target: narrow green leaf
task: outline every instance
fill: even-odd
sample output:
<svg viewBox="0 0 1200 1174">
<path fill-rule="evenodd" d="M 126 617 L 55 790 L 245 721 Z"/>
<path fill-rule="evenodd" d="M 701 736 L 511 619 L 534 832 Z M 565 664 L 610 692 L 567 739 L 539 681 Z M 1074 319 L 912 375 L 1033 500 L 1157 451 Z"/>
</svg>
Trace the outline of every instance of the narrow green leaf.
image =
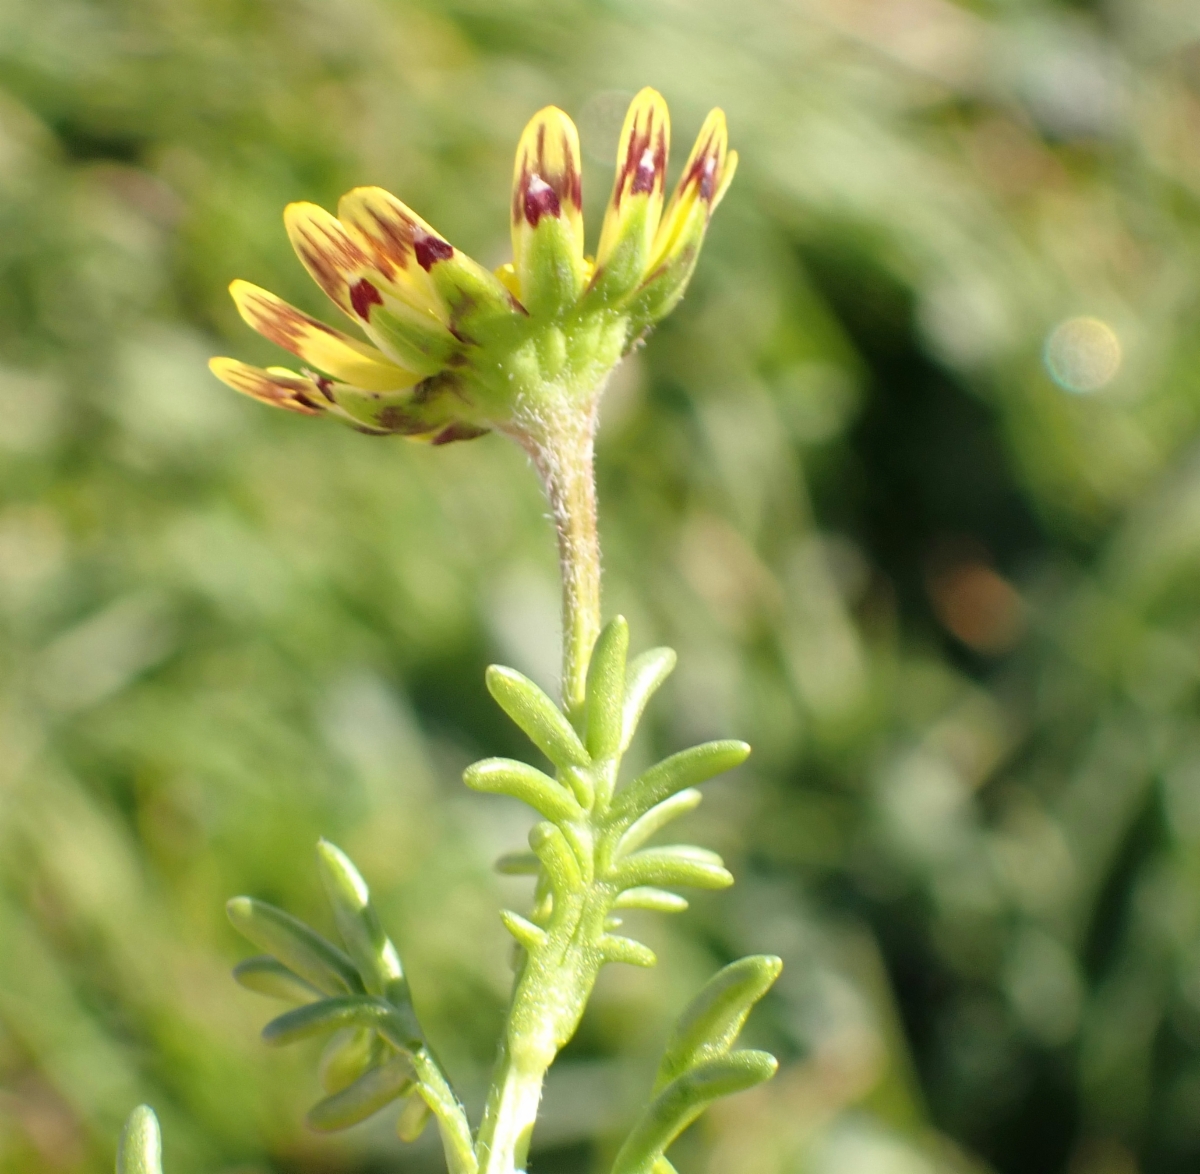
<svg viewBox="0 0 1200 1174">
<path fill-rule="evenodd" d="M 636 818 L 676 792 L 696 785 L 741 764 L 750 753 L 750 747 L 744 742 L 728 740 L 705 743 L 680 752 L 662 761 L 636 778 L 617 794 L 612 803 L 612 816 L 614 823 Z"/>
<path fill-rule="evenodd" d="M 116 1161 L 116 1174 L 162 1174 L 161 1157 L 161 1133 L 156 1116 L 150 1107 L 144 1104 L 136 1107 L 127 1118 L 119 1142 Z"/>
<path fill-rule="evenodd" d="M 536 768 L 512 759 L 490 758 L 473 764 L 464 771 L 463 780 L 467 786 L 480 792 L 509 795 L 526 803 L 545 818 L 560 823 L 578 819 L 583 815 L 583 811 L 570 793 L 554 780 Z"/>
<path fill-rule="evenodd" d="M 696 1064 L 729 1051 L 751 1010 L 776 980 L 782 968 L 782 961 L 775 956 L 757 955 L 743 958 L 728 965 L 718 972 L 691 1001 L 680 1017 L 673 1033 L 666 1046 L 656 1079 L 656 1091 Z"/>
<path fill-rule="evenodd" d="M 566 894 L 578 890 L 583 883 L 579 864 L 564 834 L 554 823 L 540 821 L 529 833 L 530 846 L 541 861 L 556 892 Z"/>
<path fill-rule="evenodd" d="M 624 890 L 614 902 L 614 908 L 640 909 L 671 913 L 683 912 L 689 907 L 686 899 L 674 893 L 661 889 L 648 886 L 642 886 Z"/>
<path fill-rule="evenodd" d="M 533 682 L 515 670 L 493 665 L 488 668 L 486 675 L 487 686 L 493 697 L 509 716 L 557 767 L 586 766 L 590 760 L 576 732 L 558 706 Z"/>
<path fill-rule="evenodd" d="M 651 949 L 643 944 L 627 937 L 605 933 L 600 939 L 599 948 L 607 962 L 620 962 L 647 968 L 654 967 L 657 963 L 657 957 Z"/>
<path fill-rule="evenodd" d="M 388 1063 L 370 1069 L 346 1088 L 320 1101 L 310 1109 L 306 1120 L 312 1129 L 324 1132 L 342 1130 L 363 1121 L 409 1091 L 414 1085 L 412 1068 L 406 1056 L 397 1056 Z"/>
<path fill-rule="evenodd" d="M 381 1063 L 392 1052 L 372 1028 L 340 1028 L 329 1040 L 322 1053 L 319 1065 L 319 1076 L 322 1087 L 327 1094 L 332 1095 L 350 1086 L 369 1068 Z"/>
<path fill-rule="evenodd" d="M 500 915 L 504 926 L 523 948 L 530 952 L 534 951 L 544 945 L 547 939 L 545 931 L 523 917 L 509 910 L 503 910 Z"/>
<path fill-rule="evenodd" d="M 372 1027 L 383 1032 L 391 1039 L 389 1019 L 395 1019 L 395 1009 L 381 1000 L 366 996 L 349 996 L 329 998 L 297 1008 L 273 1019 L 262 1031 L 264 1041 L 272 1045 L 281 1046 L 322 1033 L 345 1027 Z"/>
<path fill-rule="evenodd" d="M 653 807 L 630 825 L 617 842 L 613 854 L 616 861 L 638 848 L 655 833 L 678 817 L 695 809 L 703 799 L 700 790 L 688 787 Z"/>
<path fill-rule="evenodd" d="M 297 1003 L 320 997 L 323 992 L 294 973 L 270 955 L 259 955 L 244 960 L 235 966 L 232 973 L 235 980 L 246 989 L 274 998 Z"/>
<path fill-rule="evenodd" d="M 501 875 L 514 876 L 536 876 L 540 869 L 541 865 L 536 855 L 531 852 L 514 852 L 504 854 L 495 861 L 493 867 L 495 871 Z"/>
<path fill-rule="evenodd" d="M 396 949 L 384 931 L 370 900 L 369 888 L 349 858 L 331 842 L 321 839 L 317 846 L 318 864 L 324 888 L 333 910 L 339 932 L 369 992 L 406 1002 L 407 993 L 402 966 Z"/>
<path fill-rule="evenodd" d="M 227 914 L 235 929 L 255 945 L 274 956 L 288 968 L 324 993 L 331 995 L 363 991 L 362 980 L 349 957 L 302 922 L 282 910 L 253 898 L 241 896 L 227 902 Z"/>
<path fill-rule="evenodd" d="M 614 871 L 614 878 L 622 888 L 647 886 L 684 885 L 705 889 L 721 889 L 733 884 L 734 877 L 723 867 L 719 856 L 705 850 L 685 845 L 671 845 L 636 852 L 625 858 Z"/>
<path fill-rule="evenodd" d="M 660 647 L 649 650 L 637 657 L 629 666 L 625 689 L 625 698 L 622 715 L 622 731 L 619 749 L 622 754 L 631 743 L 648 702 L 674 668 L 676 663 L 676 654 L 672 648 Z"/>
<path fill-rule="evenodd" d="M 617 1155 L 612 1168 L 613 1174 L 650 1174 L 671 1143 L 713 1100 L 745 1090 L 770 1078 L 777 1068 L 776 1059 L 765 1052 L 743 1050 L 704 1063 L 676 1079 L 664 1088 L 644 1111 Z"/>
<path fill-rule="evenodd" d="M 593 760 L 611 758 L 619 752 L 622 732 L 622 716 L 624 700 L 626 665 L 629 637 L 628 625 L 623 617 L 617 616 L 603 629 L 594 646 L 588 669 L 586 688 L 586 747 Z"/>
<path fill-rule="evenodd" d="M 420 1137 L 432 1116 L 432 1112 L 420 1095 L 413 1095 L 406 1102 L 397 1120 L 396 1131 L 399 1138 L 405 1142 L 414 1142 Z"/>
</svg>

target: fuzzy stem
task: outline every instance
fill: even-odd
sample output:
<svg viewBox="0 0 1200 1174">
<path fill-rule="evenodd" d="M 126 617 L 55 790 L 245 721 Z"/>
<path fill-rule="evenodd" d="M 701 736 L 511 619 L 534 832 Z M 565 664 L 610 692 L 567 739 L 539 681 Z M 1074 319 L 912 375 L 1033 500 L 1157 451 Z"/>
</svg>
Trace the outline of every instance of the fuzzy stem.
<svg viewBox="0 0 1200 1174">
<path fill-rule="evenodd" d="M 600 630 L 600 583 L 601 571 L 594 473 L 594 411 L 574 411 L 533 435 L 527 435 L 521 439 L 541 478 L 550 505 L 558 539 L 562 585 L 563 666 L 562 693 L 564 711 L 577 727 L 582 719 L 587 671 L 591 652 Z"/>
</svg>

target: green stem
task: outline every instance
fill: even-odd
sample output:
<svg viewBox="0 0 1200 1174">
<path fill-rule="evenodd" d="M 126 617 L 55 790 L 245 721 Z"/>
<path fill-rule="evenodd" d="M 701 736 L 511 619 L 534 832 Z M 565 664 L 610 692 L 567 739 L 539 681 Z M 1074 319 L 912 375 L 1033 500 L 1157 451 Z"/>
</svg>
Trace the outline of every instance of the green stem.
<svg viewBox="0 0 1200 1174">
<path fill-rule="evenodd" d="M 593 885 L 590 820 L 577 830 L 587 863 L 585 888 L 575 893 L 556 892 L 548 941 L 521 962 L 475 1151 L 479 1174 L 514 1174 L 524 1168 L 546 1072 L 557 1053 L 577 1027 L 602 962 L 593 946 L 603 932 L 603 919 L 615 894 Z M 600 558 L 594 474 L 594 439 L 598 390 L 585 399 L 534 396 L 538 409 L 525 414 L 510 432 L 531 457 L 543 483 L 557 533 L 561 569 L 563 651 L 562 708 L 577 729 L 582 730 L 588 664 L 600 630 Z"/>
<path fill-rule="evenodd" d="M 593 881 L 574 893 L 558 892 L 546 943 L 525 956 L 519 972 L 476 1149 L 480 1174 L 516 1174 L 523 1169 L 536 1119 L 545 1075 L 560 1048 L 571 1038 L 577 1028 L 604 959 L 597 947 L 603 932 L 604 919 L 616 894 L 613 888 Z"/>
<path fill-rule="evenodd" d="M 562 584 L 563 671 L 562 678 L 563 709 L 578 729 L 582 717 L 587 672 L 591 651 L 600 630 L 600 583 L 601 571 L 594 473 L 594 411 L 583 412 L 573 408 L 520 438 L 543 481 L 557 533 Z"/>
</svg>

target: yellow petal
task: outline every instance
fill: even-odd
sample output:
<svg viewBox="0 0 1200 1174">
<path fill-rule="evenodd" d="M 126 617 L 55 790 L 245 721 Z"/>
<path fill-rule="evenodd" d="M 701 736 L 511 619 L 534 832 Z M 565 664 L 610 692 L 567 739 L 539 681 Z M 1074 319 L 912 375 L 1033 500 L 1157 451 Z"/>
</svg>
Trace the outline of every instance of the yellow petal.
<svg viewBox="0 0 1200 1174">
<path fill-rule="evenodd" d="M 209 368 L 217 378 L 235 390 L 267 404 L 307 415 L 319 415 L 324 409 L 322 392 L 315 381 L 282 368 L 261 369 L 231 358 L 215 357 L 209 361 Z"/>
<path fill-rule="evenodd" d="M 597 254 L 597 268 L 603 268 L 630 225 L 631 214 L 636 210 L 638 214 L 637 232 L 646 236 L 641 252 L 646 256 L 660 221 L 665 192 L 665 181 L 670 139 L 669 113 L 663 96 L 651 87 L 645 87 L 633 100 L 625 118 L 617 154 L 617 166 L 612 193 L 606 213 Z M 638 196 L 645 205 L 644 218 L 638 205 Z"/>
<path fill-rule="evenodd" d="M 428 274 L 436 263 L 454 257 L 454 248 L 396 197 L 382 188 L 366 186 L 353 189 L 340 198 L 337 217 L 348 232 L 369 254 L 383 279 L 394 288 L 396 295 L 416 309 L 442 322 L 446 320 L 445 309 Z"/>
<path fill-rule="evenodd" d="M 732 173 L 728 165 L 728 137 L 724 112 L 718 108 L 710 112 L 704 123 L 667 208 L 655 239 L 653 254 L 648 269 L 652 273 L 673 251 L 696 206 L 702 206 L 706 216 L 710 214 L 717 201 L 724 193 Z"/>
<path fill-rule="evenodd" d="M 307 270 L 342 310 L 355 320 L 387 357 L 403 369 L 425 377 L 443 368 L 461 346 L 447 328 L 448 309 L 420 264 L 400 265 L 398 249 L 385 247 L 380 228 L 373 239 L 365 226 L 376 222 L 364 207 L 363 193 L 377 193 L 403 209 L 403 205 L 379 189 L 357 189 L 343 198 L 343 206 L 354 223 L 352 228 L 314 204 L 290 204 L 285 211 L 285 222 L 291 241 Z M 449 244 L 428 246 L 436 251 L 454 253 Z"/>
<path fill-rule="evenodd" d="M 551 106 L 540 111 L 530 120 L 519 141 L 514 165 L 512 211 L 514 258 L 519 270 L 521 249 L 525 238 L 518 239 L 518 233 L 536 228 L 543 216 L 565 219 L 576 244 L 579 256 L 583 255 L 584 233 L 582 210 L 580 149 L 577 129 L 568 115 L 559 108 Z"/>
<path fill-rule="evenodd" d="M 235 280 L 230 287 L 230 292 L 243 319 L 260 334 L 317 368 L 345 382 L 367 390 L 380 391 L 407 388 L 419 381 L 419 376 L 392 363 L 377 349 L 352 338 L 305 314 L 268 291 L 242 280 Z"/>
<path fill-rule="evenodd" d="M 356 304 L 370 298 L 366 290 L 358 285 L 360 276 L 374 269 L 371 259 L 361 244 L 350 236 L 344 227 L 333 215 L 317 205 L 305 202 L 288 204 L 284 212 L 285 227 L 292 245 L 305 268 L 320 287 L 342 310 L 353 317 L 360 318 L 365 315 L 356 313 Z"/>
</svg>

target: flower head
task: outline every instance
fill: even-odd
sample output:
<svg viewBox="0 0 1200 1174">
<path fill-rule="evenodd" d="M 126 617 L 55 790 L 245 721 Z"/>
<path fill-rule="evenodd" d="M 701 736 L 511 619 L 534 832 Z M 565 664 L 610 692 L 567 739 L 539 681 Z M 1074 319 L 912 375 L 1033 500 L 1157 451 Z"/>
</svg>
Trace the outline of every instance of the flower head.
<svg viewBox="0 0 1200 1174">
<path fill-rule="evenodd" d="M 400 201 L 379 187 L 355 188 L 340 200 L 336 216 L 311 203 L 291 203 L 283 214 L 289 238 L 309 274 L 370 341 L 338 331 L 252 284 L 238 280 L 229 287 L 240 314 L 251 327 L 301 360 L 302 369 L 257 368 L 230 358 L 213 358 L 210 369 L 228 385 L 259 400 L 303 414 L 330 414 L 368 433 L 405 435 L 440 443 L 476 436 L 493 428 L 523 436 L 565 402 L 591 411 L 606 376 L 623 354 L 683 296 L 710 218 L 733 176 L 737 154 L 728 150 L 724 114 L 714 109 L 704 124 L 673 195 L 664 208 L 670 124 L 663 97 L 648 87 L 635 98 L 627 115 L 618 153 L 616 176 L 595 259 L 585 256 L 579 142 L 575 126 L 563 111 L 550 106 L 534 116 L 520 139 L 514 171 L 511 220 L 513 260 L 492 274 L 458 250 Z"/>
</svg>

